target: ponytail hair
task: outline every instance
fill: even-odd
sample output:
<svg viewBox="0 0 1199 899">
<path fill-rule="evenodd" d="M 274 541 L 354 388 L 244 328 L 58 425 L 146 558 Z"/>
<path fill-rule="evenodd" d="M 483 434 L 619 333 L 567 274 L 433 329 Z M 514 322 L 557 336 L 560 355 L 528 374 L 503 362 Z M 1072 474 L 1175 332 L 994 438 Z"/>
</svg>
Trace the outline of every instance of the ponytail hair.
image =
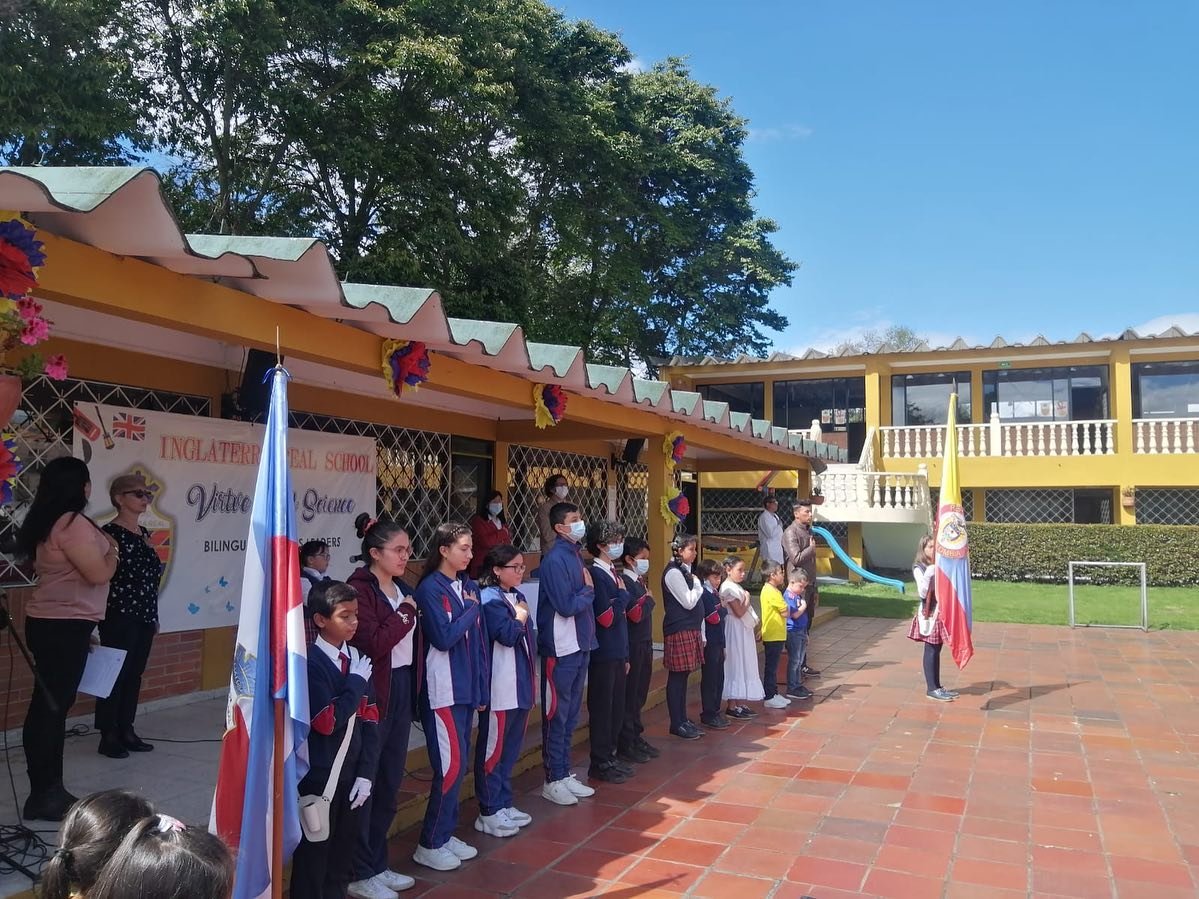
<svg viewBox="0 0 1199 899">
<path fill-rule="evenodd" d="M 698 546 L 698 540 L 696 536 L 688 534 L 682 533 L 677 535 L 672 539 L 671 546 L 672 555 L 677 558 L 681 554 L 683 550 L 692 545 Z"/>
<path fill-rule="evenodd" d="M 139 821 L 121 842 L 87 894 L 87 899 L 230 899 L 234 879 L 234 863 L 230 851 L 222 841 L 202 828 L 188 827 L 166 815 L 153 815 Z"/>
<path fill-rule="evenodd" d="M 390 520 L 372 518 L 368 513 L 361 513 L 356 518 L 354 523 L 356 534 L 362 541 L 360 554 L 351 557 L 350 562 L 361 562 L 368 566 L 372 563 L 371 549 L 381 549 L 395 536 L 400 533 L 409 533 L 402 525 Z"/>
<path fill-rule="evenodd" d="M 39 895 L 43 899 L 68 899 L 73 895 L 89 895 L 98 876 L 125 836 L 139 821 L 153 815 L 153 809 L 145 799 L 133 793 L 121 790 L 109 790 L 90 795 L 78 801 L 70 808 L 62 826 L 61 845 L 52 855 L 41 873 Z"/>
<path fill-rule="evenodd" d="M 469 536 L 473 533 L 470 528 L 458 522 L 447 522 L 438 526 L 432 538 L 430 545 L 430 553 L 426 560 L 422 575 L 422 580 L 439 569 L 442 557 L 440 551 L 444 547 L 452 546 L 459 539 L 464 536 Z"/>
</svg>

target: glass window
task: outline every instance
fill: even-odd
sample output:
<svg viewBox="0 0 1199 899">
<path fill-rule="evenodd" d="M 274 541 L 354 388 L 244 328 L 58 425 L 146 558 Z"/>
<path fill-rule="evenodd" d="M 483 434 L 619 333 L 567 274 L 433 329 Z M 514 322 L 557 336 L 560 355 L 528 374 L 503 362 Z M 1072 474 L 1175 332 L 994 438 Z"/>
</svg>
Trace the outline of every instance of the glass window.
<svg viewBox="0 0 1199 899">
<path fill-rule="evenodd" d="M 1139 363 L 1132 366 L 1134 418 L 1199 418 L 1199 361 L 1167 362 Z"/>
<path fill-rule="evenodd" d="M 835 433 L 845 436 L 825 440 L 845 447 L 850 459 L 858 458 L 864 441 L 865 431 L 865 377 L 856 377 L 775 382 L 773 386 L 773 415 L 775 424 L 790 429 L 809 429 L 814 421 L 819 421 L 824 434 Z"/>
<path fill-rule="evenodd" d="M 716 384 L 700 384 L 697 389 L 705 401 L 729 403 L 730 411 L 748 413 L 754 418 L 765 419 L 764 392 L 764 382 L 750 382 L 748 383 Z"/>
<path fill-rule="evenodd" d="M 971 392 L 970 373 L 966 371 L 945 373 L 892 375 L 892 424 L 897 426 L 940 425 L 946 424 L 949 396 L 957 392 L 957 419 L 959 423 L 971 422 Z"/>
<path fill-rule="evenodd" d="M 1001 421 L 1018 422 L 1077 421 L 1108 419 L 1109 415 L 1108 366 L 1071 366 L 1050 368 L 992 370 L 983 372 L 984 410 L 986 417 L 996 410 Z"/>
</svg>

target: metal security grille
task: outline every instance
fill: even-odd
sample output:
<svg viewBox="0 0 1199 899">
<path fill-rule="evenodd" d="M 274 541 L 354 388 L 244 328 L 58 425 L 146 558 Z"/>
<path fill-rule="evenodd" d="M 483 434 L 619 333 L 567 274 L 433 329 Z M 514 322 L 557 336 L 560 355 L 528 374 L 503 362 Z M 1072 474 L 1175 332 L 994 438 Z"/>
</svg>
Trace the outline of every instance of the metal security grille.
<svg viewBox="0 0 1199 899">
<path fill-rule="evenodd" d="M 763 508 L 763 493 L 753 488 L 708 488 L 701 491 L 701 529 L 704 535 L 756 535 L 758 518 Z M 779 501 L 778 515 L 785 527 L 792 519 L 792 504 L 797 497 L 797 491 L 792 489 L 774 491 Z"/>
<path fill-rule="evenodd" d="M 1072 523 L 1074 519 L 1074 491 L 1070 489 L 993 489 L 986 492 L 985 503 L 985 517 L 987 522 L 1006 523 Z"/>
<path fill-rule="evenodd" d="M 204 416 L 211 414 L 209 397 L 175 393 L 72 378 L 62 381 L 53 381 L 42 375 L 26 384 L 20 406 L 6 429 L 14 435 L 17 455 L 24 467 L 14 487 L 12 505 L 0 510 L 0 545 L 7 545 L 22 521 L 39 483 L 41 472 L 47 462 L 55 458 L 71 454 L 74 404 L 106 404 L 145 410 Z M 22 571 L 4 557 L 0 562 L 0 580 L 14 584 L 32 584 L 31 573 Z"/>
<path fill-rule="evenodd" d="M 973 505 L 974 495 L 973 491 L 962 487 L 962 505 L 964 515 L 967 521 L 974 521 L 974 509 Z M 930 488 L 930 501 L 933 517 L 935 518 L 939 504 L 939 488 Z"/>
<path fill-rule="evenodd" d="M 636 464 L 617 466 L 616 507 L 616 519 L 624 524 L 629 535 L 644 540 L 648 529 L 649 503 L 649 474 L 647 465 Z"/>
<path fill-rule="evenodd" d="M 607 488 L 607 459 L 523 445 L 510 445 L 508 455 L 509 482 L 508 491 L 509 525 L 516 545 L 528 552 L 541 550 L 536 518 L 537 509 L 544 495 L 544 484 L 552 474 L 562 474 L 570 487 L 569 501 L 579 505 L 583 519 L 590 521 L 608 517 Z"/>
<path fill-rule="evenodd" d="M 1199 489 L 1189 488 L 1143 488 L 1137 488 L 1135 509 L 1137 524 L 1190 525 L 1199 524 Z"/>
<path fill-rule="evenodd" d="M 428 554 L 428 542 L 436 527 L 450 518 L 451 457 L 449 435 L 303 412 L 292 411 L 289 424 L 294 428 L 374 438 L 377 456 L 377 514 L 403 524 L 408 530 L 413 546 L 413 558 L 421 558 Z"/>
</svg>

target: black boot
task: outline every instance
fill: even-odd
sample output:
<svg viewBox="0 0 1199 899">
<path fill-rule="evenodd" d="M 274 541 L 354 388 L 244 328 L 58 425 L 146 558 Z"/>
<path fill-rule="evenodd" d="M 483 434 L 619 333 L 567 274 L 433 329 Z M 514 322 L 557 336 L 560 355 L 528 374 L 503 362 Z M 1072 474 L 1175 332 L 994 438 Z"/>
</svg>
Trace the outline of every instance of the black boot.
<svg viewBox="0 0 1199 899">
<path fill-rule="evenodd" d="M 101 739 L 98 748 L 99 754 L 115 759 L 121 759 L 129 757 L 129 752 L 123 742 L 115 733 L 107 732 L 101 734 Z"/>
<path fill-rule="evenodd" d="M 44 791 L 31 793 L 24 806 L 22 817 L 27 820 L 62 821 L 70 807 L 77 801 L 77 797 L 69 793 L 60 783 Z"/>
</svg>

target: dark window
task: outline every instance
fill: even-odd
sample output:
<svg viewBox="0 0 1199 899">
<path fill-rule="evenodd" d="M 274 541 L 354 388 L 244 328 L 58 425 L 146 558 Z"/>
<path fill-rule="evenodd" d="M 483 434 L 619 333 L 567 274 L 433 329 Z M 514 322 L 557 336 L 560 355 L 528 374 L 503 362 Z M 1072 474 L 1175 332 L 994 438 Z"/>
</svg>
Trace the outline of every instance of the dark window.
<svg viewBox="0 0 1199 899">
<path fill-rule="evenodd" d="M 1133 418 L 1190 418 L 1199 417 L 1199 361 L 1140 363 L 1132 365 Z"/>
<path fill-rule="evenodd" d="M 892 426 L 942 425 L 946 424 L 950 393 L 957 393 L 957 419 L 959 423 L 969 423 L 971 419 L 971 377 L 968 371 L 955 372 L 899 375 L 892 375 Z"/>
<path fill-rule="evenodd" d="M 764 388 L 763 382 L 751 382 L 747 383 L 715 384 L 700 384 L 697 390 L 705 400 L 728 403 L 731 411 L 746 413 L 757 419 L 765 419 Z"/>
<path fill-rule="evenodd" d="M 818 421 L 824 433 L 844 433 L 846 446 L 850 459 L 858 459 L 865 437 L 865 378 L 857 377 L 774 382 L 773 388 L 773 415 L 775 424 L 790 429 L 809 429 L 814 421 Z"/>
<path fill-rule="evenodd" d="M 1073 366 L 1052 368 L 991 370 L 983 372 L 984 411 L 987 418 L 996 410 L 1002 422 L 1028 422 L 1101 420 L 1109 418 L 1108 370 L 1107 366 Z"/>
</svg>

